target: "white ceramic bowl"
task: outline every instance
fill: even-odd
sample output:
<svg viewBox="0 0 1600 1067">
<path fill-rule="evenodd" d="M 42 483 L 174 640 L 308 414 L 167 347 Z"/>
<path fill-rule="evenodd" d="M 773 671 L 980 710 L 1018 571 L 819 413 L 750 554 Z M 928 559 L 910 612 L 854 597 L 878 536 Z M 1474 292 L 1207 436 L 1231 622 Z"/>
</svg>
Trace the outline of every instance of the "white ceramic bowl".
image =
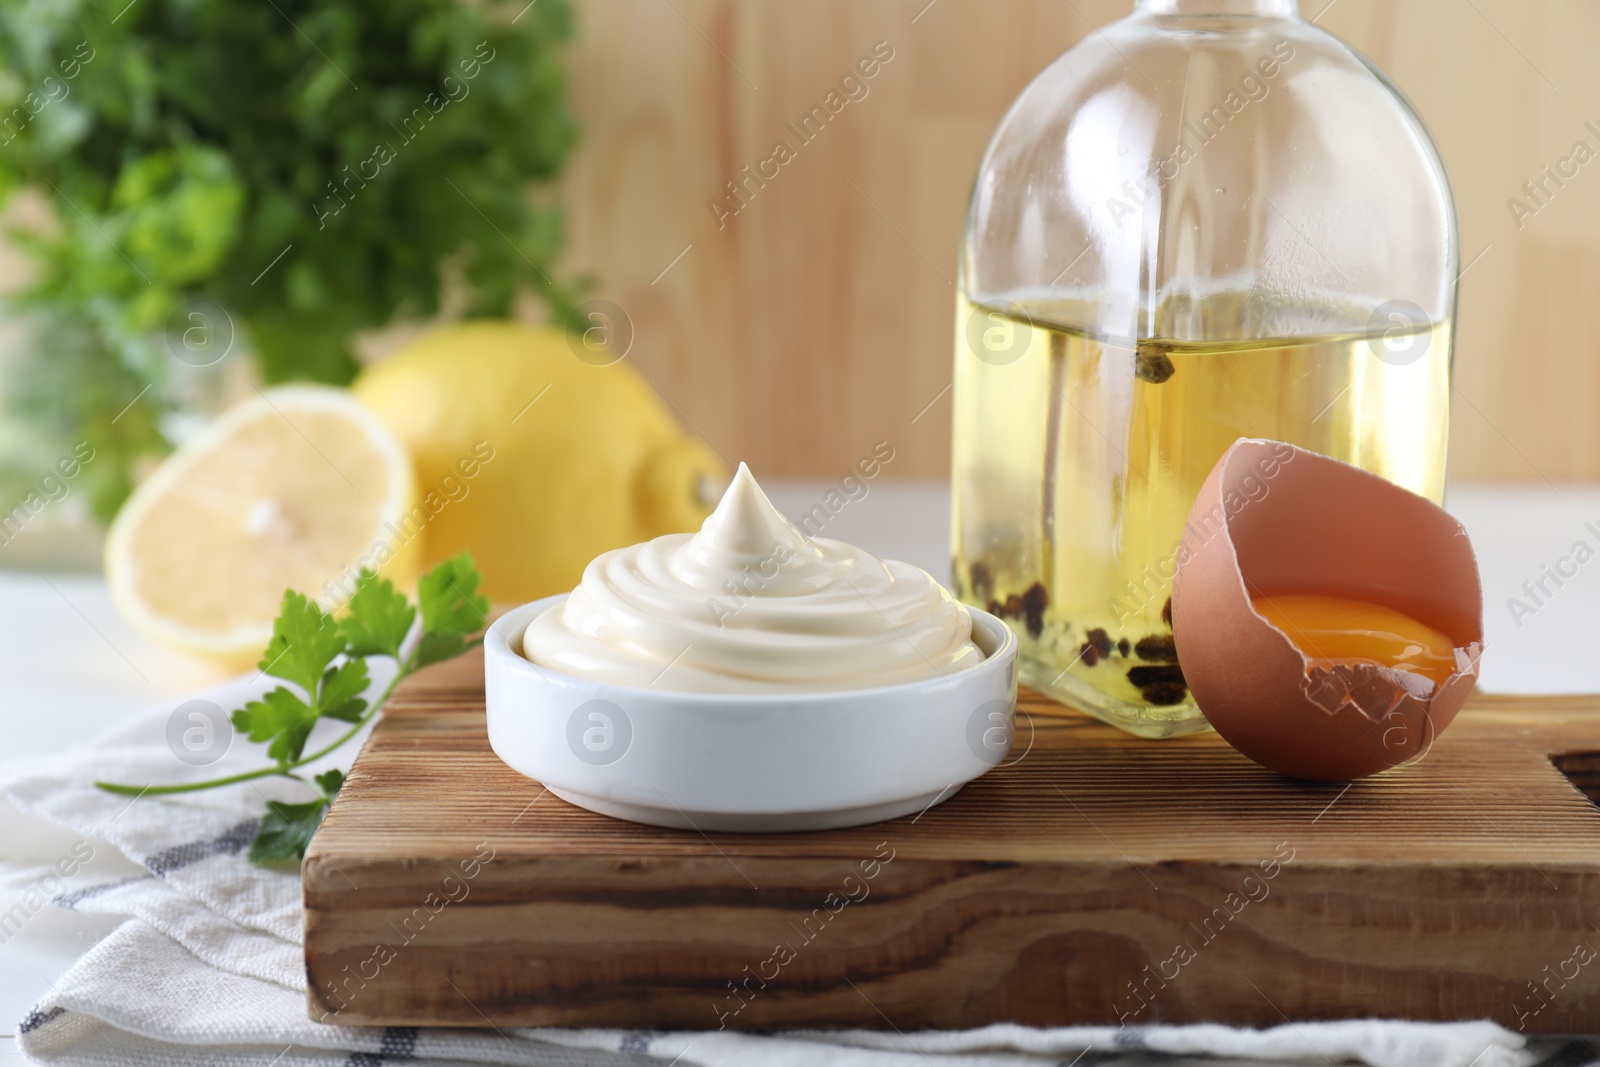
<svg viewBox="0 0 1600 1067">
<path fill-rule="evenodd" d="M 864 824 L 924 811 L 1001 762 L 1010 748 L 1015 705 L 1017 639 L 1008 626 L 987 612 L 972 610 L 974 640 L 985 654 L 983 662 L 927 681 L 837 692 L 754 696 L 674 692 L 597 683 L 538 667 L 519 653 L 522 633 L 534 616 L 564 600 L 562 595 L 524 605 L 499 618 L 484 636 L 487 722 L 490 744 L 502 760 L 570 803 L 610 816 L 652 825 L 707 831 L 808 831 Z"/>
</svg>

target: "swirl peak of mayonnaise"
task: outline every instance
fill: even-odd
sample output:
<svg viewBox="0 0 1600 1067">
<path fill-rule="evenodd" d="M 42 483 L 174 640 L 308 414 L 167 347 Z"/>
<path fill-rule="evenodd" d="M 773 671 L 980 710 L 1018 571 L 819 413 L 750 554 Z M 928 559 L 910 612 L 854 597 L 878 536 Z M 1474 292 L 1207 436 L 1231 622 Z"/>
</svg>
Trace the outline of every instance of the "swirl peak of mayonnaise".
<svg viewBox="0 0 1600 1067">
<path fill-rule="evenodd" d="M 902 562 L 881 560 L 843 541 L 807 537 L 774 507 L 743 463 L 717 506 L 697 534 L 673 534 L 602 554 L 588 565 L 580 584 L 564 602 L 536 616 L 522 636 L 523 655 L 537 665 L 571 676 L 612 684 L 690 692 L 752 694 L 835 691 L 891 685 L 948 675 L 985 658 L 971 638 L 971 615 L 923 570 Z"/>
</svg>

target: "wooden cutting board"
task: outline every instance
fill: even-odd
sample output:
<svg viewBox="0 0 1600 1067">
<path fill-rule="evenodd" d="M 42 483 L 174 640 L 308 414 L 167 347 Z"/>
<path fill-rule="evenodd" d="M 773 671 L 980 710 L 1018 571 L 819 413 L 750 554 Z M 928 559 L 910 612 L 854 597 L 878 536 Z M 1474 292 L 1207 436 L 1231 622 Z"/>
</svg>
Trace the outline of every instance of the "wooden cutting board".
<svg viewBox="0 0 1600 1067">
<path fill-rule="evenodd" d="M 1600 796 L 1600 697 L 1476 697 L 1422 763 L 1348 786 L 1292 782 L 1252 765 L 1211 733 L 1155 743 L 1129 737 L 1025 692 L 1013 760 L 922 815 L 867 827 L 801 835 L 707 835 L 630 825 L 571 807 L 501 764 L 487 744 L 480 659 L 474 655 L 426 671 L 402 687 L 373 733 L 305 858 L 306 953 L 311 1013 L 347 1024 L 509 1026 L 966 1028 L 1003 1020 L 1035 1025 L 1212 1022 L 1255 1025 L 1367 1016 L 1438 1020 L 1486 1018 L 1529 1032 L 1600 1031 L 1600 812 L 1585 795 Z"/>
</svg>

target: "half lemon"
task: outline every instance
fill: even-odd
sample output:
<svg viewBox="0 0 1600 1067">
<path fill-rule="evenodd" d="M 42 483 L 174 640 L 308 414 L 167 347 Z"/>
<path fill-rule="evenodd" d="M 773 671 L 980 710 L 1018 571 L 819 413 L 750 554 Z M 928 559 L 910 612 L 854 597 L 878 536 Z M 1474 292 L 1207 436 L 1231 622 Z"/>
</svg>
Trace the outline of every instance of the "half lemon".
<svg viewBox="0 0 1600 1067">
<path fill-rule="evenodd" d="M 370 411 L 343 390 L 316 386 L 286 386 L 266 391 L 233 407 L 172 454 L 127 500 L 108 531 L 104 564 L 113 601 L 132 627 L 164 644 L 236 667 L 253 665 L 268 642 L 285 588 L 295 588 L 333 610 L 349 597 L 361 566 L 370 566 L 405 587 L 414 582 L 420 553 L 420 525 L 411 513 L 414 485 L 411 463 L 403 446 Z"/>
</svg>

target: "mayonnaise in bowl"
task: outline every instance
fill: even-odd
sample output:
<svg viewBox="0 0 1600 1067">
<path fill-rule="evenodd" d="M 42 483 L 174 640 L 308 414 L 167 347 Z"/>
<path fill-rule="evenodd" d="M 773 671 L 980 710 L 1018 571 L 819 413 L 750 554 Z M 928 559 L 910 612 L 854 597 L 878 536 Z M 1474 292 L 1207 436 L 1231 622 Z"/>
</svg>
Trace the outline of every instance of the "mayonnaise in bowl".
<svg viewBox="0 0 1600 1067">
<path fill-rule="evenodd" d="M 536 616 L 521 636 L 521 652 L 533 664 L 569 676 L 615 685 L 683 692 L 741 694 L 814 693 L 871 688 L 947 677 L 983 661 L 985 655 L 973 641 L 971 614 L 924 571 L 903 562 L 881 560 L 857 547 L 833 539 L 809 538 L 774 507 L 743 463 L 717 506 L 698 533 L 668 535 L 600 555 L 589 564 L 578 587 L 562 602 Z"/>
</svg>

